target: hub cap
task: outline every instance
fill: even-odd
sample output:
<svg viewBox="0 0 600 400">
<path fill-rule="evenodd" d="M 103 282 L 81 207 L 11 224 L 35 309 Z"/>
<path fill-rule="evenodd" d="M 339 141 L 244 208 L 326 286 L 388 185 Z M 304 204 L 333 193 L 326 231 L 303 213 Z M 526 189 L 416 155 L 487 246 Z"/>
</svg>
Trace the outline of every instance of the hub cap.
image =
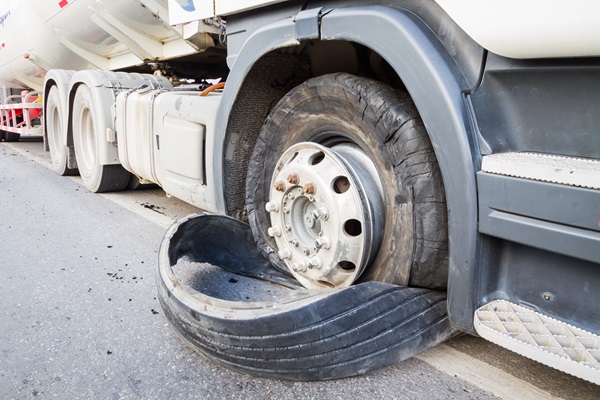
<svg viewBox="0 0 600 400">
<path fill-rule="evenodd" d="M 270 213 L 271 225 L 267 233 L 276 241 L 279 250 L 278 254 L 293 274 L 307 288 L 339 287 L 349 286 L 360 276 L 379 248 L 384 221 L 382 188 L 374 165 L 358 146 L 350 144 L 341 144 L 329 148 L 313 143 L 305 142 L 290 147 L 280 158 L 272 178 L 270 194 L 266 209 Z"/>
</svg>

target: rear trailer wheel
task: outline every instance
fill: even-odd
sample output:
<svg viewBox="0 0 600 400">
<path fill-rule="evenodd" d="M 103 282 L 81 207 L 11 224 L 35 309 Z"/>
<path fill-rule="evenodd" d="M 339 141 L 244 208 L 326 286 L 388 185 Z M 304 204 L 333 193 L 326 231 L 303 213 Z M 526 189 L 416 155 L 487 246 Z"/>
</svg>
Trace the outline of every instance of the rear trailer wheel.
<svg viewBox="0 0 600 400">
<path fill-rule="evenodd" d="M 74 175 L 78 173 L 77 169 L 68 168 L 68 148 L 65 141 L 65 122 L 63 118 L 64 113 L 61 109 L 61 105 L 57 87 L 53 86 L 50 90 L 46 102 L 46 131 L 49 149 L 51 157 L 53 169 L 60 175 Z"/>
<path fill-rule="evenodd" d="M 18 133 L 11 132 L 5 131 L 4 134 L 4 140 L 7 142 L 16 142 L 20 140 L 20 134 Z"/>
<path fill-rule="evenodd" d="M 249 166 L 246 196 L 249 223 L 260 250 L 279 268 L 289 271 L 308 288 L 349 286 L 353 281 L 380 281 L 396 284 L 442 289 L 447 285 L 447 213 L 442 179 L 429 137 L 414 105 L 408 95 L 375 81 L 342 73 L 314 78 L 295 88 L 274 107 L 262 129 Z"/>
<path fill-rule="evenodd" d="M 93 192 L 119 191 L 126 188 L 130 179 L 130 173 L 120 165 L 101 165 L 99 157 L 99 140 L 104 137 L 106 130 L 106 122 L 100 119 L 95 110 L 94 99 L 90 90 L 86 85 L 81 85 L 77 89 L 73 105 L 73 139 L 79 172 L 86 188 Z"/>
</svg>

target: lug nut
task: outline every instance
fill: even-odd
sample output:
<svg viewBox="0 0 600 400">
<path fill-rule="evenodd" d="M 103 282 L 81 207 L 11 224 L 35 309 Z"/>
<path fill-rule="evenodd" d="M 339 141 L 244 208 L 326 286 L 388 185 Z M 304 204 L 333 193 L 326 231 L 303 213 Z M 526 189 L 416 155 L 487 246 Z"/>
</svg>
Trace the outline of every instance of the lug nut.
<svg viewBox="0 0 600 400">
<path fill-rule="evenodd" d="M 286 185 L 284 181 L 282 180 L 278 181 L 274 184 L 274 186 L 275 190 L 278 191 L 282 192 L 285 191 L 286 187 Z"/>
<path fill-rule="evenodd" d="M 266 202 L 265 208 L 267 212 L 277 212 L 279 209 L 279 207 L 277 203 L 275 202 L 268 202 L 267 204 Z"/>
<path fill-rule="evenodd" d="M 293 271 L 298 272 L 302 272 L 306 271 L 306 264 L 303 262 L 302 261 L 294 263 L 292 267 Z"/>
<path fill-rule="evenodd" d="M 303 189 L 305 193 L 310 195 L 315 194 L 316 190 L 316 187 L 311 181 L 303 186 Z"/>
<path fill-rule="evenodd" d="M 292 228 L 290 224 L 286 224 L 285 226 L 285 230 L 289 232 L 293 229 Z"/>
<path fill-rule="evenodd" d="M 292 240 L 290 243 L 293 245 L 291 246 L 298 247 L 299 243 L 298 240 Z"/>
<path fill-rule="evenodd" d="M 320 268 L 322 264 L 320 259 L 318 257 L 314 257 L 309 260 L 309 264 L 308 267 L 312 269 L 317 268 L 315 269 L 319 269 Z"/>
<path fill-rule="evenodd" d="M 323 248 L 324 249 L 329 249 L 331 246 L 331 242 L 329 238 L 325 236 L 318 238 L 315 242 L 315 247 L 319 248 L 319 249 Z"/>
<path fill-rule="evenodd" d="M 284 249 L 278 252 L 278 256 L 283 260 L 290 259 L 292 256 L 292 254 L 290 250 L 288 249 Z"/>
<path fill-rule="evenodd" d="M 295 173 L 292 173 L 288 175 L 287 180 L 289 183 L 295 185 L 299 184 L 300 180 L 300 178 L 299 174 Z"/>
<path fill-rule="evenodd" d="M 329 216 L 329 213 L 327 208 L 325 207 L 320 207 L 313 211 L 312 213 L 315 218 L 319 218 L 323 220 L 327 220 Z"/>
<path fill-rule="evenodd" d="M 277 237 L 281 236 L 282 232 L 280 227 L 276 226 L 269 228 L 267 232 L 271 237 Z"/>
<path fill-rule="evenodd" d="M 307 247 L 306 246 L 303 250 L 303 254 L 307 255 L 306 256 L 310 255 L 310 249 Z"/>
</svg>

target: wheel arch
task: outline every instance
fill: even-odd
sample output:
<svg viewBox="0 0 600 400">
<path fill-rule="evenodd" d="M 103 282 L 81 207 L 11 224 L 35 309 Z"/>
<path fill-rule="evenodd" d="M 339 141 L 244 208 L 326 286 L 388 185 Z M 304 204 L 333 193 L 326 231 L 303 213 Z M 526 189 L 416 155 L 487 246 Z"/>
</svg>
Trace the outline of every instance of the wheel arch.
<svg viewBox="0 0 600 400">
<path fill-rule="evenodd" d="M 242 147 L 249 147 L 248 143 L 236 143 L 242 133 L 236 124 L 235 107 L 244 107 L 243 93 L 257 70 L 264 70 L 264 63 L 279 49 L 299 46 L 304 39 L 336 40 L 357 43 L 379 55 L 393 68 L 417 106 L 431 139 L 442 172 L 446 193 L 448 209 L 450 256 L 449 275 L 449 312 L 453 323 L 465 331 L 472 331 L 472 318 L 475 300 L 471 289 L 475 276 L 475 266 L 477 251 L 477 196 L 475 174 L 478 156 L 472 149 L 474 144 L 470 138 L 470 125 L 463 94 L 468 88 L 468 84 L 452 58 L 432 31 L 419 19 L 411 13 L 387 7 L 374 6 L 337 9 L 321 14 L 310 10 L 305 11 L 320 19 L 320 29 L 308 33 L 294 22 L 299 19 L 290 18 L 263 27 L 250 35 L 237 55 L 231 58 L 233 63 L 217 121 L 217 133 L 215 155 L 216 174 L 216 182 L 223 182 L 223 191 L 217 190 L 217 207 L 229 214 L 239 217 L 239 199 L 237 205 L 227 204 L 227 185 L 232 186 L 232 182 L 245 182 L 245 175 L 240 177 L 240 166 L 232 170 L 226 163 L 235 161 L 235 152 Z M 289 52 L 278 56 L 281 60 L 294 55 Z M 270 108 L 280 99 L 274 98 Z M 393 41 L 381 39 L 394 37 Z"/>
</svg>

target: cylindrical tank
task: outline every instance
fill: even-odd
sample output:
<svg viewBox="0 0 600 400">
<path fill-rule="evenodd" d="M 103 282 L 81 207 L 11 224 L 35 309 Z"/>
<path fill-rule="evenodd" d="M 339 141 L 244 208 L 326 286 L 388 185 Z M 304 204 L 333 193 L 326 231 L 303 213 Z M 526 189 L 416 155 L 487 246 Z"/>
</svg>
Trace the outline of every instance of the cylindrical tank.
<svg viewBox="0 0 600 400">
<path fill-rule="evenodd" d="M 47 69 L 118 69 L 140 64 L 143 58 L 161 59 L 165 56 L 162 48 L 164 44 L 182 39 L 167 23 L 166 0 L 155 0 L 148 3 L 156 8 L 152 9 L 142 0 L 0 0 L 0 85 L 18 88 L 29 87 L 40 90 Z M 132 52 L 129 46 L 133 43 L 149 50 L 141 57 L 139 50 Z M 181 47 L 181 52 L 192 52 L 192 48 Z"/>
</svg>

